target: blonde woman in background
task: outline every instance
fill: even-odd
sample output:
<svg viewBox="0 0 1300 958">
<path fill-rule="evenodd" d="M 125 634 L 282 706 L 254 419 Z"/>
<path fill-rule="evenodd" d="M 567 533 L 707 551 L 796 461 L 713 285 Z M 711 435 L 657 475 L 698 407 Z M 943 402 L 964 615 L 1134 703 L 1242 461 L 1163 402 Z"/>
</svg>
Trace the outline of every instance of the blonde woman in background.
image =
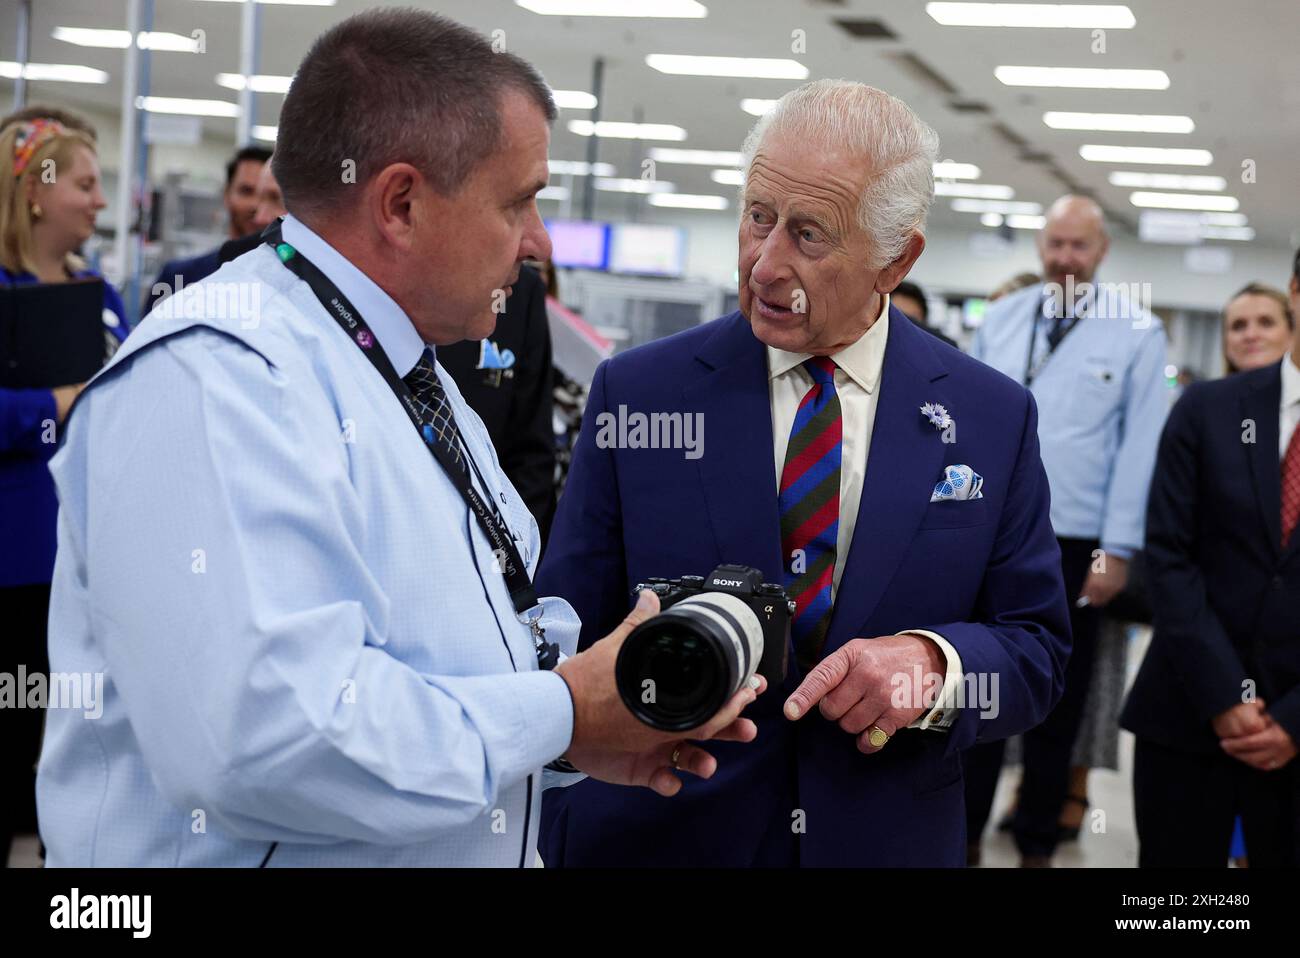
<svg viewBox="0 0 1300 958">
<path fill-rule="evenodd" d="M 1229 300 L 1222 313 L 1223 351 L 1228 374 L 1258 369 L 1278 362 L 1291 346 L 1295 325 L 1288 296 L 1280 290 L 1256 281 L 1244 287 Z"/>
<path fill-rule="evenodd" d="M 104 208 L 93 127 L 69 113 L 35 107 L 0 121 L 0 285 L 55 284 L 96 277 L 76 253 L 93 234 L 97 213 Z M 55 550 L 56 495 L 46 463 L 57 447 L 50 439 L 49 423 L 62 425 L 83 384 L 65 384 L 52 389 L 0 389 L 0 590 L 0 622 L 6 637 L 0 657 L 0 672 L 47 673 L 46 623 Z M 3 708 L 3 756 L 0 760 L 0 861 L 7 861 L 13 834 L 35 830 L 34 767 L 42 732 L 43 712 L 40 708 Z M 127 336 L 125 310 L 116 289 L 104 284 L 104 320 L 110 351 Z"/>
</svg>

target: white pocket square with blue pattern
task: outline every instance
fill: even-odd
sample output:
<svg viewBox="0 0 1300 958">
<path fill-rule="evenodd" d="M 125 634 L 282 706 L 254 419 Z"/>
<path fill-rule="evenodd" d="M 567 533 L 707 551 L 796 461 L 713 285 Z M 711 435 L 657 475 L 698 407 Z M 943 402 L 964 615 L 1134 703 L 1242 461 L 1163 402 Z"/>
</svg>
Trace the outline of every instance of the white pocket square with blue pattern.
<svg viewBox="0 0 1300 958">
<path fill-rule="evenodd" d="M 983 478 L 968 466 L 963 464 L 945 466 L 944 477 L 934 488 L 930 502 L 949 500 L 970 500 L 982 498 L 982 488 Z"/>
</svg>

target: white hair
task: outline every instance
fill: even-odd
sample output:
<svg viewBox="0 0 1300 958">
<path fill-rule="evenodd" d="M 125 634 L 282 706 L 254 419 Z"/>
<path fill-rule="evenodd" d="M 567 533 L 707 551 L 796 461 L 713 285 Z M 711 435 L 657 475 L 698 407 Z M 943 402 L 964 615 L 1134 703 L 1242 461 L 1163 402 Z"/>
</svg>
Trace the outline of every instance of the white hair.
<svg viewBox="0 0 1300 958">
<path fill-rule="evenodd" d="M 824 79 L 805 84 L 783 96 L 753 127 L 742 146 L 746 184 L 756 152 L 767 137 L 779 135 L 797 142 L 810 142 L 844 153 L 862 162 L 872 173 L 858 206 L 858 223 L 871 239 L 872 259 L 867 268 L 879 269 L 899 257 L 912 233 L 923 230 L 934 192 L 933 165 L 939 154 L 938 134 L 900 100 L 876 88 L 855 81 Z"/>
</svg>

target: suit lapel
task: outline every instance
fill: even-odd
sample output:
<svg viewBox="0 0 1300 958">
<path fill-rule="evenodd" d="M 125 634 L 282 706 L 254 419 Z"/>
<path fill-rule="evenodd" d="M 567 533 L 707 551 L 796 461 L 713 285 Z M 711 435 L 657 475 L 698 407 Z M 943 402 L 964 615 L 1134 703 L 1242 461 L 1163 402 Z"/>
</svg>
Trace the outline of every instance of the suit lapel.
<svg viewBox="0 0 1300 958">
<path fill-rule="evenodd" d="M 912 542 L 944 463 L 945 446 L 940 431 L 921 414 L 920 407 L 930 401 L 945 405 L 960 431 L 963 408 L 950 404 L 933 383 L 947 374 L 926 338 L 929 334 L 916 328 L 904 315 L 891 308 L 889 330 L 866 473 L 852 541 L 836 597 L 825 652 L 831 651 L 850 640 L 873 612 Z"/>
<path fill-rule="evenodd" d="M 706 342 L 697 355 L 701 375 L 682 389 L 686 408 L 705 412 L 705 451 L 698 461 L 698 468 L 721 562 L 753 564 L 761 569 L 767 581 L 781 582 L 780 527 L 777 500 L 766 350 L 753 335 L 748 323 L 739 312 L 719 321 L 717 332 Z M 687 535 L 704 531 L 686 530 Z"/>
<path fill-rule="evenodd" d="M 1277 453 L 1279 440 L 1279 409 L 1281 398 L 1280 365 L 1273 368 L 1272 375 L 1242 396 L 1242 417 L 1255 422 L 1255 442 L 1243 444 L 1251 469 L 1256 496 L 1262 518 L 1268 531 L 1268 541 L 1275 556 L 1281 556 L 1281 496 L 1280 465 Z"/>
</svg>

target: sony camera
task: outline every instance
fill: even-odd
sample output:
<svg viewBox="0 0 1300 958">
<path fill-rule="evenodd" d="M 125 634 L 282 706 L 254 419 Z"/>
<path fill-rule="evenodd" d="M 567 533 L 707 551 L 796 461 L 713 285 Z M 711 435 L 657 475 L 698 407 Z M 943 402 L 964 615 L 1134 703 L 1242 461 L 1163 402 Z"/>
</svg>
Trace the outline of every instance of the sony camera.
<svg viewBox="0 0 1300 958">
<path fill-rule="evenodd" d="M 763 582 L 760 570 L 742 565 L 720 565 L 708 576 L 685 576 L 675 579 L 653 578 L 635 588 L 634 595 L 647 588 L 659 595 L 662 612 L 637 626 L 624 642 L 616 661 L 616 683 L 623 701 L 639 720 L 662 731 L 679 731 L 695 728 L 709 720 L 756 673 L 765 677 L 770 686 L 781 684 L 786 674 L 790 626 L 796 607 L 781 585 Z"/>
</svg>

